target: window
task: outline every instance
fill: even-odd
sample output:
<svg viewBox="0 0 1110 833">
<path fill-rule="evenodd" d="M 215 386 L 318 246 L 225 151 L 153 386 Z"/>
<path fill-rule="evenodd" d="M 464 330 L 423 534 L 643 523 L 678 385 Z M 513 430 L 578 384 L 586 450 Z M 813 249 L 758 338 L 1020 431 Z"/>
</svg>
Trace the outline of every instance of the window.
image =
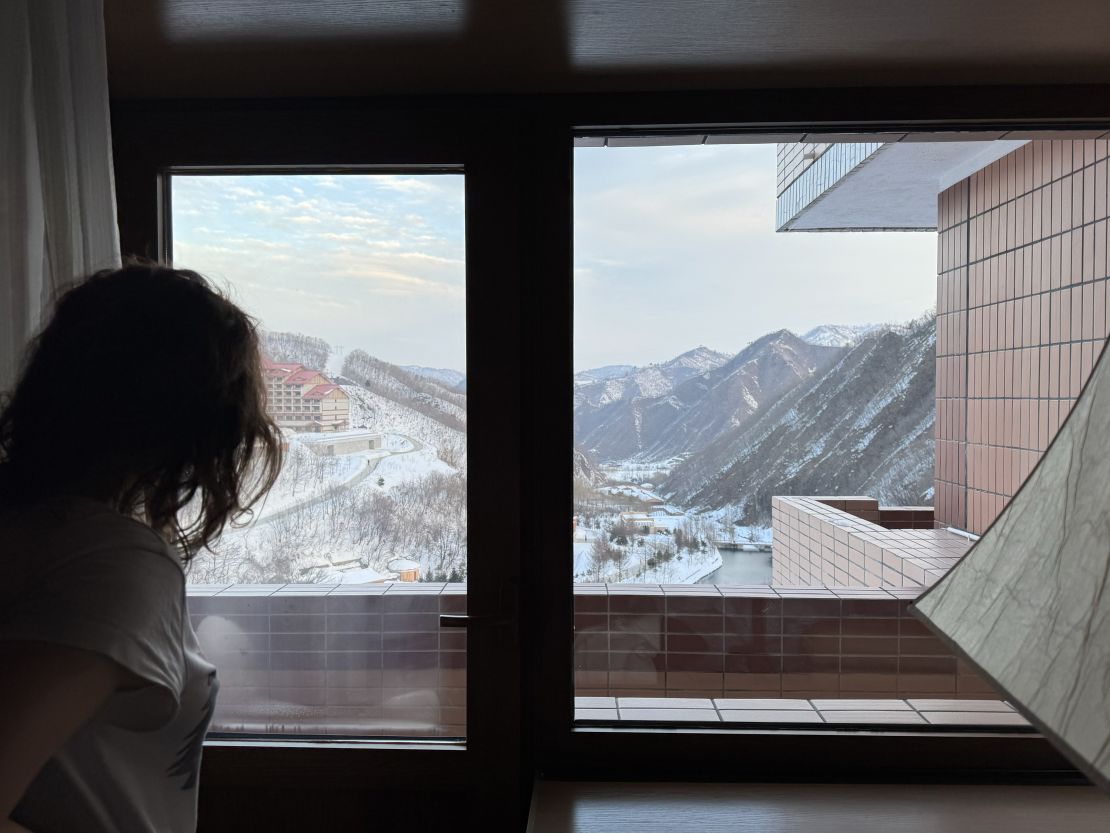
<svg viewBox="0 0 1110 833">
<path fill-rule="evenodd" d="M 1082 386 L 1108 333 L 1104 223 L 1107 171 L 1105 142 L 994 134 L 935 144 L 893 133 L 873 142 L 826 134 L 819 140 L 765 144 L 710 136 L 648 141 L 585 139 L 575 151 L 574 579 L 576 716 L 582 723 L 679 724 L 719 728 L 765 726 L 942 728 L 956 725 L 1031 732 L 1023 718 L 905 611 L 910 601 L 958 560 L 1032 470 Z"/>
<path fill-rule="evenodd" d="M 356 105 L 293 110 L 304 152 L 289 148 L 289 113 L 230 108 L 218 118 L 227 142 L 212 138 L 212 115 L 187 105 L 168 107 L 154 126 L 147 110 L 122 107 L 112 117 L 117 142 L 150 150 L 150 155 L 116 154 L 121 233 L 125 251 L 159 251 L 151 182 L 157 172 L 174 166 L 328 164 L 336 159 L 435 163 L 444 159 L 467 162 L 467 262 L 477 279 L 467 283 L 469 377 L 470 501 L 468 575 L 469 607 L 484 623 L 469 633 L 467 755 L 411 750 L 395 755 L 394 746 L 340 744 L 308 752 L 305 743 L 215 742 L 207 751 L 210 787 L 234 771 L 234 784 L 272 790 L 274 772 L 288 772 L 289 783 L 320 786 L 376 784 L 386 789 L 408 788 L 415 783 L 461 783 L 503 794 L 507 770 L 517 770 L 520 733 L 534 731 L 536 760 L 551 775 L 689 778 L 774 777 L 825 779 L 832 768 L 842 777 L 875 778 L 926 770 L 951 774 L 954 760 L 966 771 L 1012 769 L 1062 770 L 1062 760 L 1037 736 L 970 733 L 821 732 L 802 726 L 782 734 L 773 723 L 739 732 L 680 731 L 651 724 L 614 728 L 573 722 L 571 560 L 567 558 L 566 534 L 574 504 L 564 473 L 572 441 L 572 412 L 571 365 L 571 123 L 608 124 L 597 105 L 568 100 L 566 112 L 556 107 L 525 130 L 506 127 L 506 142 L 489 142 L 488 114 L 436 111 L 428 118 Z M 773 123 L 790 103 L 774 105 L 733 94 L 685 97 L 679 110 L 656 99 L 646 106 L 614 98 L 623 123 L 650 124 L 671 114 L 750 112 Z M 894 99 L 876 95 L 875 113 L 909 106 L 903 90 Z M 1020 119 L 1038 106 L 1035 101 L 1016 114 L 1012 103 L 998 109 Z M 370 115 L 389 130 L 366 131 Z M 522 697 L 531 707 L 524 719 L 519 712 Z M 478 776 L 460 779 L 459 767 Z M 921 118 L 938 116 L 926 106 Z M 527 159 L 527 176 L 516 166 Z"/>
<path fill-rule="evenodd" d="M 467 565 L 467 461 L 463 177 L 459 175 L 175 175 L 171 179 L 174 259 L 205 274 L 260 322 L 263 371 L 272 390 L 271 415 L 283 433 L 284 462 L 278 481 L 247 523 L 231 530 L 190 565 L 190 607 L 202 646 L 221 670 L 222 690 L 213 728 L 224 733 L 460 738 L 465 735 L 466 632 L 439 629 L 439 614 L 465 612 Z"/>
</svg>

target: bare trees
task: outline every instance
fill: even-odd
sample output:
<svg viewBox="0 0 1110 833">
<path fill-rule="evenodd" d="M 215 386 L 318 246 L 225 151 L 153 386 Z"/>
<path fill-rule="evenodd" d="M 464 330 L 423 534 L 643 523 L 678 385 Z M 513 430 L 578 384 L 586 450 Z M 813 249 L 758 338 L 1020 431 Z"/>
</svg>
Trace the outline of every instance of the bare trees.
<svg viewBox="0 0 1110 833">
<path fill-rule="evenodd" d="M 609 542 L 605 536 L 600 536 L 593 541 L 590 551 L 590 569 L 596 582 L 601 582 L 606 574 L 610 563 L 614 561 L 616 554 L 620 549 Z"/>
<path fill-rule="evenodd" d="M 321 371 L 325 369 L 331 352 L 331 346 L 323 339 L 293 332 L 282 332 L 262 331 L 260 334 L 263 350 L 273 361 L 298 363 L 308 368 Z"/>
<path fill-rule="evenodd" d="M 466 442 L 465 437 L 459 438 L 452 438 L 448 437 L 437 445 L 436 452 L 439 459 L 449 466 L 457 470 L 462 469 L 465 460 L 466 452 Z"/>
</svg>

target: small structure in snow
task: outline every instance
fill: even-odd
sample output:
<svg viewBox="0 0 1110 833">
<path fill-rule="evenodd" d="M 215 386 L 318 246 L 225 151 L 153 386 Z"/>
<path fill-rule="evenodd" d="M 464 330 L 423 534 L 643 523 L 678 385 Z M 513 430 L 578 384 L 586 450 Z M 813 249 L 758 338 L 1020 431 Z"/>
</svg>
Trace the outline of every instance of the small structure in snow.
<svg viewBox="0 0 1110 833">
<path fill-rule="evenodd" d="M 417 582 L 420 564 L 412 560 L 403 558 L 399 558 L 389 562 L 388 567 L 391 571 L 396 572 L 398 581 L 405 582 Z"/>
</svg>

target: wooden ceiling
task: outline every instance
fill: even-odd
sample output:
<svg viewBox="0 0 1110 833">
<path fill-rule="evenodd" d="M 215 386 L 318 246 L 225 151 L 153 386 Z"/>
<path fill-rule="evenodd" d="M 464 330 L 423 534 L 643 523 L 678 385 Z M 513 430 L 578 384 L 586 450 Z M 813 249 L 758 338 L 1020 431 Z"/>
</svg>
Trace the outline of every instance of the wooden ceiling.
<svg viewBox="0 0 1110 833">
<path fill-rule="evenodd" d="M 403 93 L 517 93 L 844 86 L 912 86 L 1006 84 L 1110 83 L 1110 3 L 1102 0 L 489 0 L 105 0 L 110 84 L 116 98 L 334 96 Z"/>
</svg>

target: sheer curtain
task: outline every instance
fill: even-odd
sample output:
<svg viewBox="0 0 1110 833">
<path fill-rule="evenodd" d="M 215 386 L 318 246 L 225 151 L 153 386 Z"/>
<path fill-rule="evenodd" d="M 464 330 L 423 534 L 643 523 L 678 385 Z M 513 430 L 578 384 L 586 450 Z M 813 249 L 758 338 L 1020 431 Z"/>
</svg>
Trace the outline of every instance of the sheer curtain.
<svg viewBox="0 0 1110 833">
<path fill-rule="evenodd" d="M 102 0 L 1 0 L 0 5 L 0 391 L 11 388 L 25 343 L 35 332 L 55 292 L 75 278 L 97 269 L 118 265 L 120 259 L 113 182 Z"/>
<path fill-rule="evenodd" d="M 1015 496 L 980 539 L 946 576 L 918 599 L 914 609 L 946 642 L 994 683 L 995 687 L 1097 784 L 1110 791 L 1110 348 L 1105 348 L 1087 384 L 1046 453 Z"/>
</svg>

